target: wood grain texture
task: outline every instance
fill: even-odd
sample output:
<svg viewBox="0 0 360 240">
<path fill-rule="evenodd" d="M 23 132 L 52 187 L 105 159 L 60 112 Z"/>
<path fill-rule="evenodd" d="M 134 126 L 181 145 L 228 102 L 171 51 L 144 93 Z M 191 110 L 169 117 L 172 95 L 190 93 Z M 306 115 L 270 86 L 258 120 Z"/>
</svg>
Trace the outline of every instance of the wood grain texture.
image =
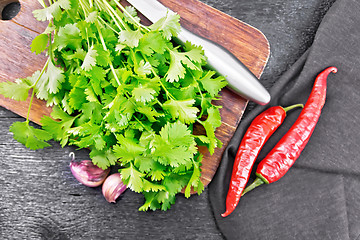
<svg viewBox="0 0 360 240">
<path fill-rule="evenodd" d="M 102 195 L 100 187 L 94 188 L 86 187 L 78 182 L 72 175 L 69 168 L 69 153 L 76 150 L 72 147 L 63 148 L 51 141 L 54 147 L 38 151 L 30 151 L 21 144 L 12 139 L 8 129 L 11 124 L 20 119 L 12 117 L 10 112 L 1 110 L 9 116 L 0 119 L 0 168 L 3 172 L 0 176 L 0 239 L 27 239 L 31 240 L 50 239 L 57 239 L 61 240 L 70 239 L 120 239 L 124 240 L 159 239 L 180 239 L 221 240 L 221 235 L 217 230 L 211 216 L 212 214 L 208 204 L 207 194 L 195 195 L 188 199 L 181 195 L 177 197 L 176 203 L 168 212 L 142 212 L 138 211 L 144 200 L 142 195 L 128 190 L 118 199 L 117 204 L 109 204 Z M 88 159 L 88 151 L 76 151 L 77 159 Z M 206 228 L 206 233 L 202 232 Z"/>
<path fill-rule="evenodd" d="M 183 0 L 179 1 L 171 0 L 163 0 L 162 3 L 181 15 L 181 24 L 188 29 L 225 47 L 237 57 L 259 78 L 269 57 L 269 45 L 263 34 L 258 30 L 207 5 L 195 0 Z M 37 1 L 23 0 L 21 2 L 22 7 L 19 15 L 10 21 L 4 21 L 0 22 L 0 48 L 3 52 L 0 58 L 0 81 L 13 81 L 18 78 L 22 78 L 30 75 L 34 72 L 41 69 L 46 59 L 44 55 L 37 56 L 31 52 L 29 47 L 33 38 L 45 29 L 47 23 L 40 23 L 35 20 L 31 12 L 35 9 L 40 7 Z M 214 154 L 211 156 L 207 149 L 200 147 L 200 151 L 204 156 L 202 164 L 202 175 L 201 179 L 205 186 L 209 184 L 213 177 L 220 162 L 224 150 L 231 138 L 236 128 L 239 123 L 247 104 L 246 100 L 235 94 L 228 89 L 224 89 L 221 93 L 222 99 L 214 103 L 222 106 L 220 113 L 222 117 L 222 125 L 216 130 L 215 134 L 223 142 L 223 147 L 216 149 Z M 35 123 L 40 124 L 40 120 L 42 116 L 51 114 L 51 108 L 47 107 L 43 101 L 37 100 L 33 103 L 30 118 Z M 8 99 L 4 99 L 1 95 L 0 100 L 0 105 L 24 117 L 26 116 L 28 103 L 20 103 Z"/>
<path fill-rule="evenodd" d="M 211 40 L 221 45 L 232 53 L 242 62 L 243 62 L 259 79 L 269 58 L 270 50 L 268 41 L 261 31 L 241 21 L 223 13 L 216 9 L 196 0 L 160 0 L 163 4 L 179 14 L 181 17 L 181 25 L 195 33 L 203 37 Z"/>
<path fill-rule="evenodd" d="M 9 21 L 4 21 L 0 20 L 0 81 L 14 81 L 19 78 L 24 78 L 32 75 L 35 71 L 41 70 L 46 60 L 45 54 L 37 55 L 31 52 L 30 47 L 32 41 L 39 33 L 43 32 L 47 25 L 45 22 L 37 22 L 33 16 L 32 11 L 42 7 L 37 1 L 22 1 L 20 13 L 16 17 Z M 18 102 L 10 99 L 6 99 L 0 94 L 0 105 L 14 112 L 23 117 L 26 117 L 28 107 L 29 99 L 25 102 Z M 51 112 L 51 108 L 47 107 L 45 102 L 36 99 L 33 103 L 30 119 L 35 123 L 40 124 L 40 120 L 43 115 L 49 115 Z"/>
</svg>

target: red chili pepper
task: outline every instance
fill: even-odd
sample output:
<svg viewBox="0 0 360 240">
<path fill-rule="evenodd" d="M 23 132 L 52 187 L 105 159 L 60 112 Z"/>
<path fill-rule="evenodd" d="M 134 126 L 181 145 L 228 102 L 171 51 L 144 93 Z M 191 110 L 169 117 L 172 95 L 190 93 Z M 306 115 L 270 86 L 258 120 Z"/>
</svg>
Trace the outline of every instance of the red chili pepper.
<svg viewBox="0 0 360 240">
<path fill-rule="evenodd" d="M 331 72 L 336 73 L 338 68 L 334 67 L 329 67 L 319 74 L 316 79 L 311 93 L 304 107 L 296 121 L 286 134 L 282 138 L 269 153 L 259 164 L 256 173 L 257 177 L 253 183 L 244 190 L 243 194 L 264 183 L 268 184 L 276 181 L 283 177 L 295 162 L 308 142 L 320 117 L 321 111 L 325 103 L 326 96 L 327 78 Z"/>
<path fill-rule="evenodd" d="M 297 107 L 303 107 L 302 103 L 285 108 L 278 106 L 271 107 L 260 114 L 253 120 L 246 132 L 241 142 L 235 158 L 230 184 L 226 200 L 226 212 L 221 215 L 224 217 L 228 216 L 236 207 L 240 199 L 242 193 L 248 181 L 252 167 L 262 147 L 268 139 L 284 121 L 287 111 Z"/>
</svg>

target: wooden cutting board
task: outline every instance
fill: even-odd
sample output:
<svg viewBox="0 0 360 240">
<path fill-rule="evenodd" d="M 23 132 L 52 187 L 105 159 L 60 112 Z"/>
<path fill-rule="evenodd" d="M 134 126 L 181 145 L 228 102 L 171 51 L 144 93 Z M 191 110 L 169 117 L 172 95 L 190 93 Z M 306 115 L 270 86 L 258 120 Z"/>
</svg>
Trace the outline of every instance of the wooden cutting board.
<svg viewBox="0 0 360 240">
<path fill-rule="evenodd" d="M 269 57 L 269 44 L 266 38 L 260 31 L 245 23 L 229 16 L 197 0 L 159 0 L 165 5 L 177 13 L 181 16 L 181 24 L 186 28 L 225 47 L 239 59 L 259 78 L 263 71 Z M 14 81 L 18 78 L 24 78 L 33 74 L 36 70 L 40 70 L 46 61 L 45 55 L 36 55 L 30 51 L 30 45 L 33 39 L 46 28 L 46 23 L 39 22 L 32 16 L 32 11 L 41 7 L 37 1 L 33 0 L 20 0 L 21 10 L 19 14 L 11 20 L 7 21 L 0 20 L 0 81 Z M 221 113 L 222 119 L 222 126 L 218 128 L 215 134 L 223 143 L 223 147 L 216 150 L 214 154 L 210 155 L 206 149 L 201 147 L 200 150 L 204 156 L 202 167 L 202 181 L 206 187 L 212 179 L 219 165 L 224 150 L 234 133 L 239 123 L 247 104 L 247 101 L 226 88 L 221 93 L 222 99 L 216 102 L 217 105 L 222 105 Z M 7 99 L 0 95 L 0 106 L 5 108 L 21 116 L 25 117 L 28 109 L 28 102 L 19 102 Z M 33 103 L 30 116 L 30 120 L 38 124 L 43 115 L 49 115 L 52 110 L 46 106 L 44 102 L 36 99 Z M 9 2 L 13 2 L 17 0 L 0 0 L 0 12 Z M 144 22 L 148 22 L 143 16 L 142 18 Z"/>
</svg>

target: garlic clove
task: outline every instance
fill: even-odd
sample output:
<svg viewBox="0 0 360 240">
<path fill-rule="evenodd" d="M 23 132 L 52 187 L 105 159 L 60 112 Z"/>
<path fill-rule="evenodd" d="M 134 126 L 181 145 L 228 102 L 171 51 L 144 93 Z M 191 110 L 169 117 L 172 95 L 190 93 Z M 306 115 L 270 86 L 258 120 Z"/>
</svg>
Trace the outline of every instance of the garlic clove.
<svg viewBox="0 0 360 240">
<path fill-rule="evenodd" d="M 119 173 L 115 173 L 107 177 L 102 187 L 102 191 L 103 195 L 108 202 L 111 203 L 115 203 L 117 198 L 125 191 L 127 187 L 124 184 L 121 179 L 121 174 Z"/>
<path fill-rule="evenodd" d="M 86 186 L 92 187 L 96 187 L 101 185 L 104 182 L 110 171 L 110 168 L 104 170 L 100 168 L 93 164 L 91 160 L 84 160 L 80 162 L 77 162 L 71 161 L 70 166 L 71 171 L 75 178 L 81 183 Z"/>
</svg>

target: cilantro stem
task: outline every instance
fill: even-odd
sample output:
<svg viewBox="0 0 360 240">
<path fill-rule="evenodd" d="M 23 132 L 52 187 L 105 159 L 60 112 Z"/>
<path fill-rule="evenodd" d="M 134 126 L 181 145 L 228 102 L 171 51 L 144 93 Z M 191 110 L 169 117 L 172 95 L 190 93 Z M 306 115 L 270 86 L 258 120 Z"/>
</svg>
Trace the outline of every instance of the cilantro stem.
<svg viewBox="0 0 360 240">
<path fill-rule="evenodd" d="M 31 87 L 32 91 L 31 97 L 29 103 L 28 111 L 27 114 L 26 121 L 27 125 L 29 123 L 29 119 L 31 108 L 35 93 L 35 87 L 41 78 L 48 66 L 50 59 L 50 57 L 49 57 L 46 62 L 43 68 L 40 73 L 39 77 L 38 78 L 35 82 Z"/>
<path fill-rule="evenodd" d="M 148 31 L 149 31 L 151 30 L 147 27 L 141 24 L 137 21 L 136 20 L 124 7 L 125 6 L 123 6 L 116 0 L 113 1 L 117 4 L 116 5 L 121 9 L 121 11 L 127 15 L 128 15 L 129 18 L 140 28 L 142 28 Z"/>
<path fill-rule="evenodd" d="M 82 9 L 84 13 L 84 18 L 85 20 L 88 14 L 88 11 L 86 10 L 83 2 L 81 1 L 79 1 L 80 5 L 80 6 Z M 70 14 L 69 16 L 71 16 Z"/>
<path fill-rule="evenodd" d="M 49 54 L 49 58 L 52 62 L 54 66 L 56 65 L 55 62 L 54 55 L 53 55 L 52 40 L 52 35 L 53 34 L 49 33 L 49 47 L 48 52 Z"/>
<path fill-rule="evenodd" d="M 156 102 L 162 107 L 163 107 L 163 104 L 158 100 L 160 99 L 156 98 Z"/>
<path fill-rule="evenodd" d="M 160 86 L 163 88 L 168 98 L 172 99 L 173 100 L 177 100 L 168 90 L 162 82 L 160 76 L 157 75 L 151 64 L 150 63 L 152 73 L 159 79 Z M 149 62 L 147 58 L 143 53 L 142 56 L 143 57 L 145 61 Z M 158 100 L 158 104 L 159 103 L 161 107 L 162 105 Z M 203 114 L 203 110 L 201 110 L 201 114 Z M 180 106 L 179 104 L 179 108 L 183 108 Z M 199 116 L 198 118 L 195 120 L 198 120 Z M 202 101 L 204 99 L 203 97 Z M 201 95 L 202 97 L 202 94 Z"/>
<path fill-rule="evenodd" d="M 103 47 L 106 52 L 108 50 L 106 46 L 105 42 L 100 29 L 98 22 L 95 23 L 97 24 L 95 24 L 97 28 L 100 39 Z M 116 73 L 113 65 L 111 61 L 110 60 L 109 65 L 111 70 L 113 74 L 115 79 L 119 86 L 121 85 L 120 81 Z"/>
<path fill-rule="evenodd" d="M 172 95 L 164 85 L 161 81 L 161 80 L 160 76 L 156 73 L 152 65 L 150 63 L 152 73 L 155 74 L 153 75 L 159 79 L 159 83 L 165 92 L 167 97 L 172 99 L 175 100 L 177 99 L 173 96 Z M 146 62 L 149 62 L 146 56 L 142 53 L 141 54 L 142 56 Z"/>
<path fill-rule="evenodd" d="M 27 115 L 26 120 L 27 125 L 29 122 L 29 120 L 30 112 L 33 100 L 35 94 L 35 90 L 36 89 L 32 88 L 32 92 L 31 97 L 29 104 Z"/>
<path fill-rule="evenodd" d="M 196 86 L 198 89 L 199 93 L 201 97 L 201 103 L 203 103 L 204 99 L 204 96 L 202 92 L 199 84 L 194 75 L 192 71 L 189 71 L 192 77 L 196 84 Z M 201 111 L 198 117 L 199 118 L 201 118 L 204 113 L 204 108 L 201 108 Z M 202 106 L 202 104 L 200 105 Z"/>
<path fill-rule="evenodd" d="M 112 31 L 118 35 L 120 34 L 120 32 L 116 30 L 111 26 L 102 18 L 99 16 L 98 15 L 98 19 L 102 21 L 102 23 L 112 30 Z"/>
<path fill-rule="evenodd" d="M 112 17 L 115 22 L 116 22 L 116 19 L 114 18 L 117 18 L 119 22 L 123 27 L 125 29 L 129 30 L 129 27 L 125 24 L 124 23 L 121 18 L 116 12 L 113 8 L 107 1 L 108 0 L 102 0 L 102 3 L 106 6 L 109 11 L 107 11 Z M 98 1 L 100 0 L 96 0 Z"/>
<path fill-rule="evenodd" d="M 135 70 L 136 69 L 138 68 L 138 62 L 137 64 L 135 53 L 131 47 L 130 50 L 133 60 Z"/>
<path fill-rule="evenodd" d="M 100 23 L 96 22 L 96 25 L 101 42 L 105 51 L 107 51 L 107 48 L 103 37 L 100 29 L 99 24 Z M 109 64 L 111 71 L 113 74 L 115 79 L 119 86 L 122 85 L 117 75 L 113 65 L 111 61 Z M 136 104 L 131 101 L 131 97 L 125 92 L 126 97 L 127 97 L 132 104 L 136 107 Z M 135 58 L 135 55 L 134 56 Z M 135 59 L 134 60 L 135 62 Z"/>
<path fill-rule="evenodd" d="M 120 25 L 111 11 L 109 11 L 104 8 L 102 3 L 100 2 L 97 1 L 99 0 L 94 0 L 98 2 L 97 5 L 99 9 L 104 11 L 108 13 L 111 17 L 115 24 L 120 30 L 124 28 L 126 27 L 121 27 Z M 100 15 L 99 18 L 101 18 Z M 104 22 L 106 21 L 104 20 L 103 20 Z"/>
<path fill-rule="evenodd" d="M 85 20 L 88 15 L 90 10 L 88 6 L 86 6 L 84 2 L 80 0 L 79 2 L 82 9 L 84 13 L 84 18 Z M 91 44 L 90 43 L 89 38 L 88 29 L 89 28 L 85 27 L 86 37 L 87 45 L 89 50 Z M 71 17 L 71 14 L 67 14 L 70 15 Z"/>
<path fill-rule="evenodd" d="M 37 84 L 41 78 L 45 71 L 48 66 L 50 59 L 51 58 L 48 58 L 43 68 L 42 69 L 38 78 L 35 82 L 30 88 L 34 88 Z"/>
<path fill-rule="evenodd" d="M 74 18 L 72 14 L 68 12 L 70 11 L 66 10 L 65 11 L 67 14 L 67 16 L 71 16 L 70 17 L 73 21 L 75 24 L 77 22 L 76 18 Z"/>
<path fill-rule="evenodd" d="M 44 0 L 38 0 L 39 4 L 44 8 L 46 8 L 47 7 Z"/>
<path fill-rule="evenodd" d="M 86 34 L 86 39 L 87 37 L 86 41 L 87 40 L 88 49 L 87 50 L 91 49 L 90 48 L 90 43 L 89 39 L 88 30 L 89 29 L 85 28 Z"/>
<path fill-rule="evenodd" d="M 144 129 L 150 133 L 152 134 L 150 135 L 154 135 L 154 134 L 151 130 L 147 129 L 147 127 L 141 122 L 143 121 L 140 121 L 137 117 L 133 115 L 134 118 Z"/>
<path fill-rule="evenodd" d="M 90 8 L 94 7 L 93 6 L 93 2 L 94 1 L 90 0 L 89 1 Z"/>
</svg>

